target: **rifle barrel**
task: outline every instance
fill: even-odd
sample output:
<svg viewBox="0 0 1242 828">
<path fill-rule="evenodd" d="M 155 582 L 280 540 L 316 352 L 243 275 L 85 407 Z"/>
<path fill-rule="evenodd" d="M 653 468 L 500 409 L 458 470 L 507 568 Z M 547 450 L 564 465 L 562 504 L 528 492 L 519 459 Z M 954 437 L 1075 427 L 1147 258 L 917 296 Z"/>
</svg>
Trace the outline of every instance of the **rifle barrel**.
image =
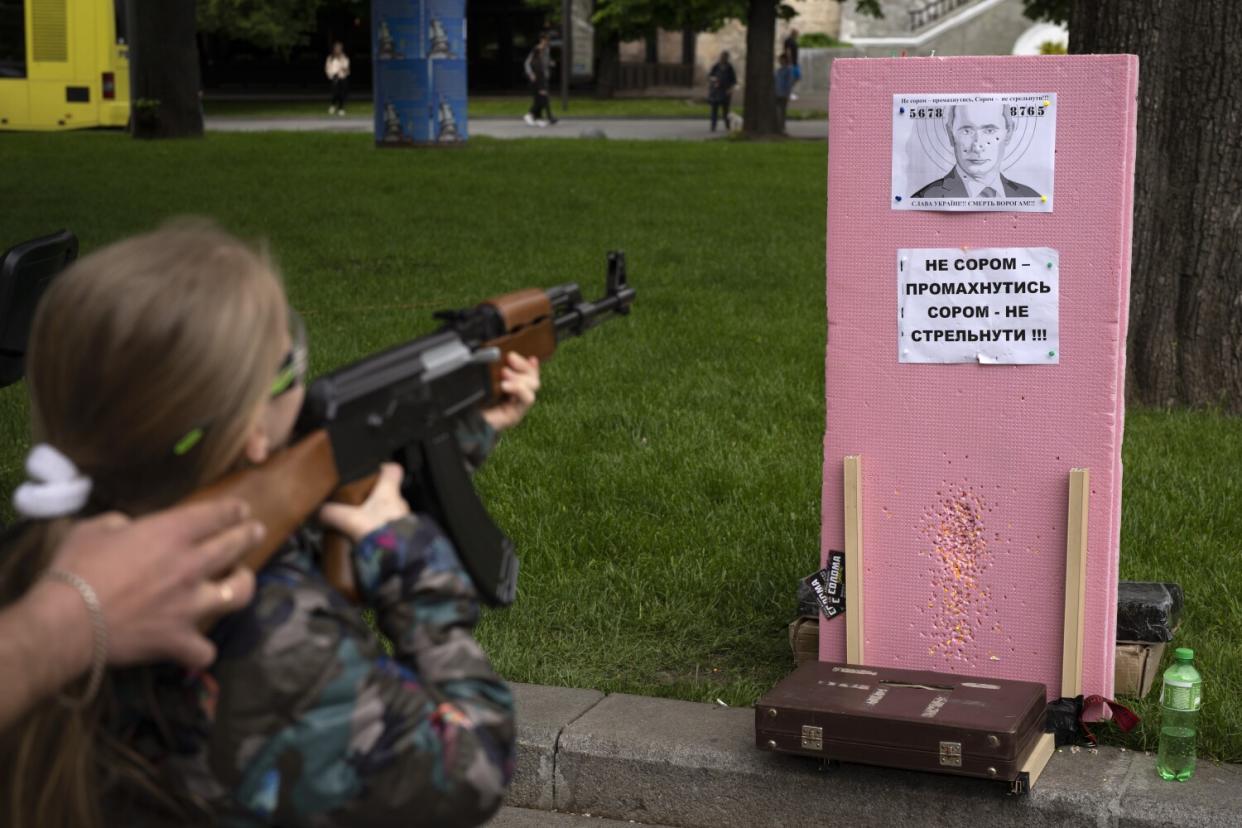
<svg viewBox="0 0 1242 828">
<path fill-rule="evenodd" d="M 627 288 L 617 294 L 606 297 L 594 302 L 580 302 L 555 318 L 556 333 L 558 342 L 568 338 L 581 335 L 611 314 L 623 315 L 627 314 L 635 293 L 633 289 Z"/>
</svg>

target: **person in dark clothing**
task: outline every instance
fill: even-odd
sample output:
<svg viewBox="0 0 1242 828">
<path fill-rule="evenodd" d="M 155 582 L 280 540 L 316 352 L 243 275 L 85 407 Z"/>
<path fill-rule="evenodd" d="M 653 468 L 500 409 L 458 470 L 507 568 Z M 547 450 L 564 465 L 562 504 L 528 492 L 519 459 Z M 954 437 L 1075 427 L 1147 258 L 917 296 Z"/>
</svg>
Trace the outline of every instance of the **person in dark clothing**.
<svg viewBox="0 0 1242 828">
<path fill-rule="evenodd" d="M 799 47 L 798 43 L 799 33 L 796 28 L 790 30 L 789 34 L 783 42 L 783 50 L 788 59 L 792 77 L 792 82 L 788 96 L 790 100 L 797 100 L 797 96 L 793 91 L 801 76 L 799 65 Z"/>
<path fill-rule="evenodd" d="M 787 108 L 794 81 L 788 54 L 782 53 L 779 58 L 779 66 L 775 74 L 775 92 L 777 108 L 778 130 L 784 133 L 786 122 Z"/>
<path fill-rule="evenodd" d="M 549 36 L 544 32 L 529 54 L 524 65 L 524 69 L 531 86 L 533 97 L 532 107 L 524 117 L 526 124 L 533 126 L 544 126 L 558 122 L 551 112 L 548 92 L 551 62 Z"/>
<path fill-rule="evenodd" d="M 728 52 L 721 52 L 719 60 L 711 69 L 709 73 L 709 82 L 708 99 L 711 109 L 711 131 L 715 132 L 717 123 L 718 114 L 720 112 L 727 130 L 732 91 L 737 86 L 737 77 Z"/>
</svg>

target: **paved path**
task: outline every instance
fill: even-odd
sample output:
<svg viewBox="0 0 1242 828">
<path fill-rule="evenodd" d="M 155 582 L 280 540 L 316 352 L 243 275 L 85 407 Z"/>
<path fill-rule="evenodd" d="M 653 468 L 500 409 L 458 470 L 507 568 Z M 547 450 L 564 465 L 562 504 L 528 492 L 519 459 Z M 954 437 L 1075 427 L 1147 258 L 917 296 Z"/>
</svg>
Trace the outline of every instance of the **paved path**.
<svg viewBox="0 0 1242 828">
<path fill-rule="evenodd" d="M 651 823 L 638 823 L 633 820 L 621 821 L 598 817 L 588 814 L 575 814 L 508 807 L 504 807 L 492 820 L 487 823 L 488 828 L 628 828 L 632 825 L 642 825 L 651 826 Z"/>
<path fill-rule="evenodd" d="M 468 121 L 469 135 L 504 139 L 523 138 L 569 138 L 598 137 L 595 132 L 601 132 L 609 139 L 636 140 L 701 140 L 722 139 L 726 134 L 722 128 L 713 133 L 704 119 L 643 119 L 575 118 L 566 117 L 556 124 L 544 128 L 527 126 L 521 119 L 478 118 Z M 372 121 L 368 118 L 352 117 L 336 118 L 316 117 L 251 118 L 247 117 L 209 117 L 205 119 L 206 129 L 213 131 L 302 131 L 366 133 L 372 131 Z M 787 131 L 791 138 L 811 140 L 827 140 L 827 122 L 817 121 L 788 121 Z"/>
</svg>

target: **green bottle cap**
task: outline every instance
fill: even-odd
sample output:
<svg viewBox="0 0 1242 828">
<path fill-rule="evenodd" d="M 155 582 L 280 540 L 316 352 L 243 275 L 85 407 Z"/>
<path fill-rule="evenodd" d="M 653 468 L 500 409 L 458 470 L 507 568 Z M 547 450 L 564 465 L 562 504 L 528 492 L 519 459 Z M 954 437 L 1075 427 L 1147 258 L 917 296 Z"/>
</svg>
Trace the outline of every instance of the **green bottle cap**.
<svg viewBox="0 0 1242 828">
<path fill-rule="evenodd" d="M 1174 654 L 1176 660 L 1186 662 L 1192 662 L 1194 655 L 1193 649 L 1183 647 L 1176 649 Z"/>
</svg>

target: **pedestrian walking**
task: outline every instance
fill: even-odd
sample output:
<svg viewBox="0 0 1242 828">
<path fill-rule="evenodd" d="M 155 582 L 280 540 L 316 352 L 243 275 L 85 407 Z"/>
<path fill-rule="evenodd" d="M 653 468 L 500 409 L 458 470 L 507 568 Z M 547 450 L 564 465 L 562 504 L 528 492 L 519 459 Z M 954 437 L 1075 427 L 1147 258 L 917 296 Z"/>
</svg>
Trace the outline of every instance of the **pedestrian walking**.
<svg viewBox="0 0 1242 828">
<path fill-rule="evenodd" d="M 348 79 L 350 72 L 350 60 L 344 53 L 343 44 L 337 40 L 333 45 L 332 52 L 327 58 L 325 64 L 325 73 L 331 84 L 332 92 L 332 100 L 329 110 L 329 114 L 335 114 L 343 117 L 345 113 L 345 107 L 348 90 Z"/>
<path fill-rule="evenodd" d="M 720 56 L 717 63 L 711 68 L 708 78 L 709 82 L 708 99 L 711 109 L 711 131 L 715 132 L 718 118 L 718 113 L 722 113 L 726 131 L 729 127 L 729 110 L 732 92 L 737 84 L 737 75 L 730 61 L 730 54 L 725 50 Z"/>
<path fill-rule="evenodd" d="M 533 95 L 532 106 L 523 118 L 528 125 L 544 127 L 558 122 L 551 112 L 548 91 L 551 66 L 549 34 L 545 33 L 541 34 L 535 46 L 527 56 L 524 67 Z"/>
<path fill-rule="evenodd" d="M 799 58 L 799 32 L 795 27 L 789 33 L 783 43 L 784 52 L 788 57 L 793 77 L 793 82 L 790 88 L 789 100 L 795 100 L 799 99 L 794 90 L 801 77 Z"/>
</svg>

